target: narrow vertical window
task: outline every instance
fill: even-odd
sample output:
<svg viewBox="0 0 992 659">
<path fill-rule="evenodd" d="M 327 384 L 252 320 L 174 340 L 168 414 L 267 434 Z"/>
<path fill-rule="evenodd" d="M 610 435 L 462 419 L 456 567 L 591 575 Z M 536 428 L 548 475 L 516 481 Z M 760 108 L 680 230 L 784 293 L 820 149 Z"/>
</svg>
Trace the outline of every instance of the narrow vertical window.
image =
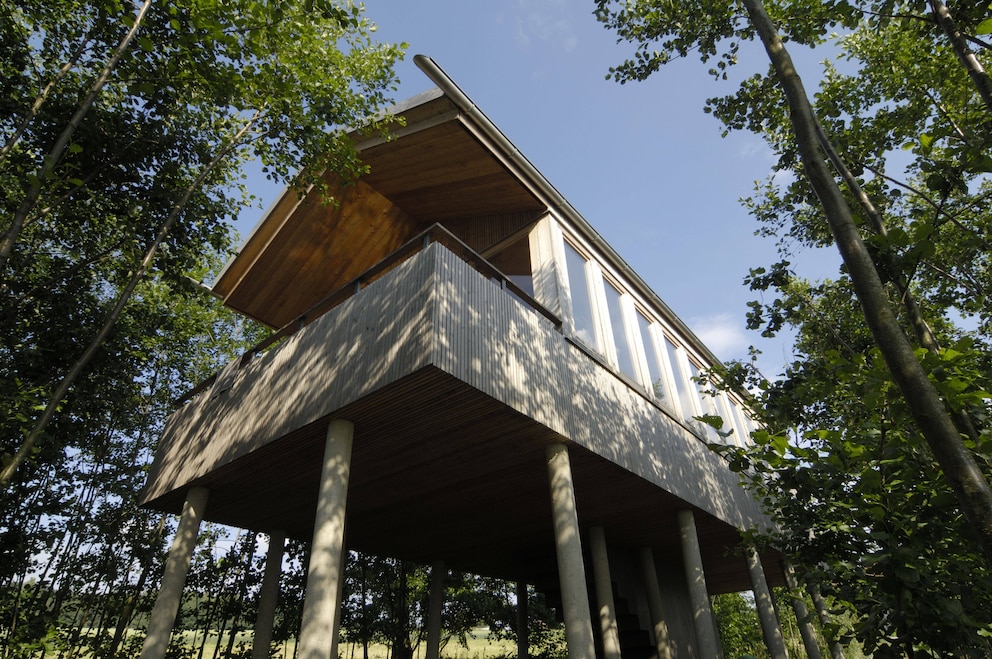
<svg viewBox="0 0 992 659">
<path fill-rule="evenodd" d="M 651 334 L 650 328 L 651 322 L 639 311 L 636 313 L 639 333 L 644 349 L 647 365 L 651 391 L 656 399 L 667 403 L 667 384 L 663 374 L 664 363 L 662 356 L 658 353 L 657 346 Z"/>
<path fill-rule="evenodd" d="M 700 370 L 698 366 L 690 360 L 689 364 L 692 377 L 699 401 L 702 415 L 716 416 L 720 416 L 713 393 L 712 385 L 707 382 L 700 381 Z M 721 437 L 715 428 L 707 423 L 701 423 L 711 441 L 720 441 Z"/>
<path fill-rule="evenodd" d="M 598 348 L 596 337 L 590 292 L 586 275 L 586 266 L 587 260 L 572 247 L 569 243 L 565 242 L 566 267 L 571 299 L 572 317 L 572 328 L 575 336 L 591 347 Z"/>
<path fill-rule="evenodd" d="M 736 404 L 732 403 L 732 407 L 736 415 L 741 434 L 740 439 L 741 446 L 746 446 L 750 441 L 750 434 L 755 428 L 754 424 L 744 409 Z"/>
<path fill-rule="evenodd" d="M 633 379 L 637 377 L 633 359 L 633 353 L 627 337 L 621 305 L 621 293 L 609 281 L 604 281 L 609 317 L 609 323 L 612 331 L 619 370 Z"/>
<path fill-rule="evenodd" d="M 683 418 L 687 420 L 696 415 L 696 406 L 693 402 L 694 392 L 686 378 L 685 374 L 681 367 L 678 348 L 666 337 L 665 340 L 666 348 L 673 373 L 678 398 Z"/>
<path fill-rule="evenodd" d="M 719 404 L 720 415 L 723 421 L 722 431 L 725 433 L 733 433 L 723 439 L 725 442 L 741 444 L 742 430 L 737 427 L 738 423 L 733 410 L 733 404 L 726 392 L 721 392 L 717 397 Z"/>
</svg>

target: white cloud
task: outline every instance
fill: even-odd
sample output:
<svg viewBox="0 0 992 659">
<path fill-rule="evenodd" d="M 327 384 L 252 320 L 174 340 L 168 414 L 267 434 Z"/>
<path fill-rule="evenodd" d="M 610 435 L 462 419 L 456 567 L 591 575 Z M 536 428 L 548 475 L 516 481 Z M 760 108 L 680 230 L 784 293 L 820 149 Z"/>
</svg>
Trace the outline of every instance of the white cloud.
<svg viewBox="0 0 992 659">
<path fill-rule="evenodd" d="M 565 13 L 559 8 L 563 0 L 545 0 L 544 2 L 522 1 L 518 2 L 519 12 L 516 18 L 515 31 L 518 44 L 526 48 L 533 42 L 541 44 L 547 44 L 566 53 L 574 51 L 578 44 L 578 38 L 570 20 L 561 18 Z"/>
<path fill-rule="evenodd" d="M 750 340 L 743 325 L 743 318 L 739 318 L 730 313 L 725 312 L 691 318 L 688 322 L 689 326 L 702 342 L 715 354 L 722 360 L 746 358 L 746 353 Z"/>
</svg>

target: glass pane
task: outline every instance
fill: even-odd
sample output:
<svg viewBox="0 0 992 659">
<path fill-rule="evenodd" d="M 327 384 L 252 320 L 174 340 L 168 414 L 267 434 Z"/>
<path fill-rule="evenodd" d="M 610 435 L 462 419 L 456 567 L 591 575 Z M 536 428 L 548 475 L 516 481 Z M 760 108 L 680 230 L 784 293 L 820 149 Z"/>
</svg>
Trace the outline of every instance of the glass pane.
<svg viewBox="0 0 992 659">
<path fill-rule="evenodd" d="M 720 392 L 716 398 L 718 410 L 723 422 L 722 432 L 728 433 L 733 432 L 722 440 L 726 443 L 735 444 L 739 443 L 742 431 L 736 428 L 737 422 L 732 409 L 732 404 L 725 392 Z"/>
<path fill-rule="evenodd" d="M 756 430 L 756 425 L 744 409 L 734 404 L 734 408 L 739 420 L 739 426 L 742 430 L 742 434 L 741 439 L 745 444 L 750 443 L 750 433 Z"/>
<path fill-rule="evenodd" d="M 678 397 L 682 411 L 683 417 L 687 420 L 696 414 L 693 402 L 694 390 L 689 387 L 689 383 L 685 380 L 682 369 L 680 368 L 678 351 L 675 345 L 666 337 L 665 341 L 669 359 L 672 369 Z"/>
<path fill-rule="evenodd" d="M 637 316 L 639 333 L 645 352 L 652 392 L 657 400 L 667 402 L 667 385 L 662 375 L 663 361 L 651 336 L 650 329 L 650 321 L 638 311 Z"/>
<path fill-rule="evenodd" d="M 596 343 L 590 294 L 586 276 L 586 260 L 570 245 L 566 241 L 565 245 L 566 263 L 571 299 L 573 322 L 573 329 L 575 336 L 592 347 L 598 347 Z"/>
<path fill-rule="evenodd" d="M 695 380 L 700 376 L 700 370 L 696 364 L 690 361 L 690 370 L 694 385 L 699 397 L 700 405 L 703 415 L 719 416 L 720 414 L 716 405 L 716 400 L 712 395 L 712 387 L 707 383 L 701 383 Z M 721 439 L 717 430 L 707 423 L 701 423 L 705 429 L 710 441 L 720 441 Z"/>
<path fill-rule="evenodd" d="M 615 344 L 619 368 L 624 374 L 636 379 L 636 375 L 631 348 L 629 344 L 625 330 L 620 300 L 621 294 L 610 282 L 604 282 L 610 323 Z"/>
<path fill-rule="evenodd" d="M 532 298 L 534 294 L 529 245 L 529 239 L 525 236 L 487 258 L 489 262 L 504 274 Z"/>
</svg>

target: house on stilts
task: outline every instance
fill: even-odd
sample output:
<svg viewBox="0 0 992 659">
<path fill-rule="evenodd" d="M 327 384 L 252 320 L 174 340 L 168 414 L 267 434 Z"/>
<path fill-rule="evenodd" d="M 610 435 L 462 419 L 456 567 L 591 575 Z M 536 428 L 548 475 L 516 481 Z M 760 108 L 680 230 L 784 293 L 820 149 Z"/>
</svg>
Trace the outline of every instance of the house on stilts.
<svg viewBox="0 0 992 659">
<path fill-rule="evenodd" d="M 761 590 L 784 581 L 780 555 L 740 551 L 741 530 L 767 522 L 725 461 L 706 447 L 708 441 L 739 441 L 753 429 L 744 402 L 725 392 L 711 397 L 693 378 L 716 358 L 434 62 L 420 55 L 414 60 L 438 87 L 393 108 L 406 119 L 388 139 L 356 137 L 361 159 L 371 168 L 356 184 L 344 186 L 328 174 L 335 205 L 288 191 L 267 213 L 212 287 L 227 307 L 278 330 L 274 342 L 230 364 L 171 415 L 151 467 L 143 504 L 182 516 L 142 656 L 163 657 L 175 617 L 201 519 L 271 533 L 269 567 L 261 594 L 257 645 L 263 644 L 271 618 L 284 537 L 313 541 L 299 649 L 301 658 L 333 657 L 344 556 L 349 549 L 502 578 L 552 593 L 564 620 L 569 655 L 572 659 L 663 657 L 707 659 L 721 655 L 708 595 L 754 589 L 762 613 L 772 610 Z M 735 431 L 725 439 L 693 418 L 717 414 Z"/>
</svg>

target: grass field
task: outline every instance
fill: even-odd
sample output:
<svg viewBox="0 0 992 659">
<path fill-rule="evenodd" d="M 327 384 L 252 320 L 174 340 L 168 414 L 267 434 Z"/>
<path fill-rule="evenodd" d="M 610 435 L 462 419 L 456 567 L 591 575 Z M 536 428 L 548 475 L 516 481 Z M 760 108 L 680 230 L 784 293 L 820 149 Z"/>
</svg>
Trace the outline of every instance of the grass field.
<svg viewBox="0 0 992 659">
<path fill-rule="evenodd" d="M 487 628 L 476 628 L 468 638 L 467 648 L 452 639 L 442 649 L 441 656 L 446 659 L 490 659 L 496 657 L 516 657 L 516 646 L 513 642 L 490 640 Z M 339 646 L 339 654 L 342 659 L 364 659 L 363 650 L 361 644 L 344 643 Z M 369 646 L 369 659 L 389 659 L 389 648 L 381 643 Z M 283 659 L 290 659 L 293 655 L 294 645 L 290 642 L 284 647 L 280 647 L 274 656 Z M 182 633 L 187 646 L 198 647 L 203 638 L 188 631 Z M 212 657 L 218 640 L 214 637 L 207 639 L 203 656 L 208 659 Z M 235 648 L 240 643 L 250 643 L 251 633 L 247 632 L 238 635 L 235 642 Z M 415 650 L 413 659 L 423 659 L 425 650 L 422 642 Z M 219 656 L 223 656 L 223 651 L 227 646 L 229 637 L 225 635 L 220 641 L 222 649 Z"/>
</svg>

